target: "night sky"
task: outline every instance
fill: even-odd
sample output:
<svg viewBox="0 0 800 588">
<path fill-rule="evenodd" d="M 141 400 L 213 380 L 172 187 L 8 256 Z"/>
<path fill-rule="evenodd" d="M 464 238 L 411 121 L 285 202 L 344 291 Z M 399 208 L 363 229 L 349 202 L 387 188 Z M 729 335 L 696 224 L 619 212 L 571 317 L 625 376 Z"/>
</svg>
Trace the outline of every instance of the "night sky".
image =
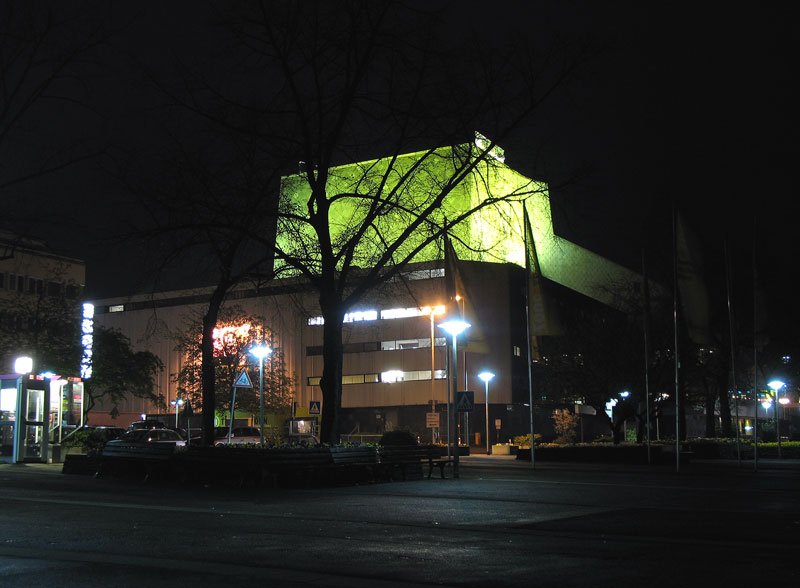
<svg viewBox="0 0 800 588">
<path fill-rule="evenodd" d="M 725 239 L 743 260 L 756 248 L 760 273 L 776 313 L 786 316 L 783 325 L 798 324 L 792 285 L 797 281 L 792 157 L 797 134 L 795 49 L 798 25 L 783 4 L 712 7 L 696 3 L 586 2 L 441 2 L 452 9 L 445 25 L 449 34 L 476 33 L 488 49 L 511 39 L 587 38 L 602 49 L 567 86 L 556 94 L 504 145 L 510 167 L 551 183 L 557 233 L 637 270 L 643 246 L 652 257 L 669 255 L 671 212 L 675 205 L 709 247 L 710 265 L 722 263 L 718 255 Z M 104 154 L 44 178 L 3 189 L 2 200 L 14 222 L 47 241 L 55 251 L 86 260 L 88 293 L 93 296 L 125 294 L 144 287 L 147 267 L 137 270 L 140 252 L 113 238 L 126 231 L 132 210 L 128 190 L 114 174 L 164 140 L 158 114 L 165 97 L 154 91 L 143 70 L 168 78 L 187 64 L 200 64 L 221 47 L 222 39 L 208 22 L 213 2 L 99 2 L 95 16 L 117 31 L 83 68 L 84 80 L 68 90 L 89 108 L 52 102 L 32 111 L 22 134 L 9 136 L 0 145 L 6 164 L 0 171 L 7 176 L 16 164 L 37 156 L 41 141 L 48 145 L 76 137 Z M 429 2 L 408 2 L 413 8 Z"/>
</svg>

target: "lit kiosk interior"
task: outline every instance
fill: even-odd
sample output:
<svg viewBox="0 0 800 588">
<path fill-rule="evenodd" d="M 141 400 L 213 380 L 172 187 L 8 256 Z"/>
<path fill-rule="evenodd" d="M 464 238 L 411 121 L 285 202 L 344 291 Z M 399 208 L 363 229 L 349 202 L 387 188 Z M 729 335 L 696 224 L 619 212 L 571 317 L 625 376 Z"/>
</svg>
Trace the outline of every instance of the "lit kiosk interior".
<svg viewBox="0 0 800 588">
<path fill-rule="evenodd" d="M 30 358 L 19 358 L 15 363 L 15 374 L 0 375 L 0 461 L 15 463 L 24 462 L 52 463 L 61 461 L 60 444 L 68 433 L 83 425 L 83 382 L 77 377 L 63 377 L 48 373 L 32 374 L 32 362 Z"/>
</svg>

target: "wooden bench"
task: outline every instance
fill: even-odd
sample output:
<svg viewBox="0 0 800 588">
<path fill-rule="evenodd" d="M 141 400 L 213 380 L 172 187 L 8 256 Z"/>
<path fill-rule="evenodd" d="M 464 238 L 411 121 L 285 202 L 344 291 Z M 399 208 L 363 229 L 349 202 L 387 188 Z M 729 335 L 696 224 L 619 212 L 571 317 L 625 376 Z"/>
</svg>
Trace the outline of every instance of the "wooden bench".
<svg viewBox="0 0 800 588">
<path fill-rule="evenodd" d="M 444 448 L 433 445 L 385 445 L 378 448 L 379 464 L 386 479 L 393 480 L 394 474 L 399 473 L 402 480 L 422 478 L 422 467 L 428 465 L 427 478 L 431 478 L 434 467 L 438 468 L 442 479 L 446 478 L 444 468 L 453 464 L 453 459 L 443 454 Z"/>
<path fill-rule="evenodd" d="M 95 475 L 95 477 L 100 478 L 107 474 L 114 475 L 127 475 L 142 476 L 145 481 L 163 477 L 168 470 L 168 464 L 175 450 L 175 443 L 159 443 L 131 442 L 129 443 L 108 443 L 104 446 Z"/>
</svg>

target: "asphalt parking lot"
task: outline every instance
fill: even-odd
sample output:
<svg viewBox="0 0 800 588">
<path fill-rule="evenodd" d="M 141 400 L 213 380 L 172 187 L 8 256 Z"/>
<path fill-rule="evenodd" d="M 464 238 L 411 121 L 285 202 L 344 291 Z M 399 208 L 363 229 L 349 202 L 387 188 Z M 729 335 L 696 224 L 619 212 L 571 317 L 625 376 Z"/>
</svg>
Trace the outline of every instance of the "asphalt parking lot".
<svg viewBox="0 0 800 588">
<path fill-rule="evenodd" d="M 462 456 L 460 477 L 315 489 L 267 489 L 163 485 L 62 474 L 60 464 L 0 464 L 0 495 L 4 504 L 0 525 L 0 586 L 171 586 L 322 586 L 337 587 L 440 586 L 479 587 L 582 586 L 735 586 L 768 580 L 777 585 L 798 585 L 800 574 L 790 556 L 800 544 L 800 461 L 760 460 L 758 471 L 748 462 L 697 462 L 683 465 L 678 473 L 670 466 L 544 463 L 519 462 L 512 456 Z"/>
</svg>

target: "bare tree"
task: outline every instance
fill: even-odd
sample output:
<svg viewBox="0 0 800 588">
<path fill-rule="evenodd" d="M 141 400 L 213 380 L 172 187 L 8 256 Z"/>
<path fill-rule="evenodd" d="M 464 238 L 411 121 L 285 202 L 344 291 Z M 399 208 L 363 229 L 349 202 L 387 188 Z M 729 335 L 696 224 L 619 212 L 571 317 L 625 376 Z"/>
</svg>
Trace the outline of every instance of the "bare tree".
<svg viewBox="0 0 800 588">
<path fill-rule="evenodd" d="M 437 10 L 418 11 L 396 2 L 262 2 L 233 3 L 222 17 L 239 43 L 221 54 L 224 82 L 198 74 L 183 86 L 191 91 L 170 90 L 170 97 L 220 133 L 237 134 L 263 155 L 258 161 L 283 175 L 277 206 L 257 208 L 273 220 L 278 233 L 265 231 L 249 217 L 225 228 L 249 244 L 260 243 L 259 263 L 275 259 L 274 271 L 302 277 L 316 295 L 324 324 L 321 440 L 337 443 L 342 387 L 342 327 L 345 313 L 368 295 L 395 278 L 413 261 L 435 258 L 443 236 L 486 207 L 523 200 L 543 188 L 541 183 L 525 182 L 499 188 L 494 181 L 502 158 L 499 146 L 557 88 L 567 80 L 585 53 L 556 52 L 541 61 L 525 46 L 486 49 L 478 38 L 462 39 L 445 38 Z M 213 308 L 237 280 L 246 278 L 248 271 L 236 271 L 239 245 L 225 249 L 207 224 L 205 237 L 221 264 Z M 483 195 L 476 202 L 463 197 L 472 187 Z M 204 387 L 204 410 L 214 406 Z M 180 220 L 186 230 L 192 222 L 184 212 Z M 467 234 L 461 232 L 462 246 L 471 247 Z"/>
<path fill-rule="evenodd" d="M 95 139 L 87 135 L 85 126 L 75 123 L 75 113 L 89 110 L 87 78 L 96 72 L 98 51 L 108 39 L 109 32 L 102 19 L 102 12 L 90 4 L 8 1 L 0 6 L 0 194 L 8 194 L 9 190 L 60 171 L 96 156 L 101 152 Z M 13 208 L 5 208 L 4 217 L 19 234 L 34 222 L 24 215 L 15 213 Z M 36 219 L 42 219 L 43 211 L 37 210 Z"/>
</svg>

